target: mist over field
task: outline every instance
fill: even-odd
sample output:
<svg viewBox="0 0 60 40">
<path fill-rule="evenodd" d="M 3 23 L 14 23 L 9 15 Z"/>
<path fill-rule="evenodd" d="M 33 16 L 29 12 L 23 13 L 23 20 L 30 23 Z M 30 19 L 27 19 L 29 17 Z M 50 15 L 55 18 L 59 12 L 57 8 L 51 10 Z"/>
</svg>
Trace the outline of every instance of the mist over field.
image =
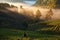
<svg viewBox="0 0 60 40">
<path fill-rule="evenodd" d="M 46 14 L 47 14 L 50 9 L 38 7 L 36 7 L 24 4 L 20 3 L 22 4 L 18 3 L 17 2 L 18 5 L 15 5 L 18 7 L 16 11 L 20 13 L 22 12 L 23 14 L 24 10 L 28 13 L 26 14 L 32 15 L 31 14 L 33 13 L 29 13 L 28 12 L 28 11 L 32 11 L 34 13 L 32 14 L 36 15 L 36 11 L 39 9 L 42 15 L 41 17 L 43 20 Z M 52 19 L 60 19 L 59 16 L 60 18 L 60 9 L 52 9 L 52 10 L 54 14 L 52 17 Z M 19 4 L 23 6 L 23 9 L 21 10 Z M 10 11 L 16 10 L 14 9 Z M 14 4 L 15 4 L 15 3 L 11 3 Z M 10 9 L 9 8 L 9 10 L 10 10 Z"/>
<path fill-rule="evenodd" d="M 0 40 L 60 40 L 60 0 L 0 0 Z"/>
<path fill-rule="evenodd" d="M 19 10 L 17 11 L 20 12 L 20 6 L 22 5 L 25 10 L 28 9 L 29 11 L 32 10 L 34 11 L 32 11 L 34 15 L 36 11 L 36 10 L 40 9 L 41 12 L 43 16 L 40 18 L 44 18 L 46 14 L 49 9 L 45 8 L 45 9 L 40 7 L 40 8 L 32 6 L 36 1 L 34 0 L 15 0 L 17 1 L 13 0 L 1 0 L 3 1 L 0 0 L 2 2 L 6 2 L 10 4 L 10 5 L 14 5 L 18 7 L 19 8 L 15 11 Z M 60 18 L 60 10 L 58 9 L 52 9 L 53 13 L 54 13 L 53 18 L 54 19 L 60 19 L 59 16 Z M 13 10 L 15 10 L 14 8 Z M 16 2 L 16 3 L 15 4 L 15 2 Z M 46 13 L 45 14 L 45 12 L 46 12 Z M 28 12 L 28 14 L 29 14 L 29 13 Z M 31 13 L 30 12 L 30 14 L 31 14 Z"/>
</svg>

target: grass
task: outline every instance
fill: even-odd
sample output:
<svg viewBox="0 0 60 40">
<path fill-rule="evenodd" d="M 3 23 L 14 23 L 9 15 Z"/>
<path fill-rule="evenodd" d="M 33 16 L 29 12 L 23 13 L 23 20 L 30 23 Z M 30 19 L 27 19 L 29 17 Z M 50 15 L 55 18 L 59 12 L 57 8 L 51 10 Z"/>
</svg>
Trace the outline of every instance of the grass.
<svg viewBox="0 0 60 40">
<path fill-rule="evenodd" d="M 47 20 L 49 21 L 45 21 L 45 23 L 49 23 L 51 25 L 60 25 L 60 20 Z"/>
<path fill-rule="evenodd" d="M 56 31 L 50 30 L 50 28 L 51 30 L 53 26 L 50 27 L 50 25 L 56 25 L 60 25 L 60 20 L 47 20 L 49 21 L 40 22 L 35 24 L 31 24 L 34 25 L 31 27 L 35 27 L 33 28 L 42 26 L 43 28 L 33 31 L 25 30 L 21 30 L 8 28 L 0 28 L 0 40 L 19 40 L 17 39 L 24 40 L 60 40 L 60 36 L 59 32 L 60 34 L 59 30 L 58 32 Z M 23 38 L 23 33 L 26 32 L 27 36 L 26 39 L 24 36 Z M 54 28 L 55 30 L 55 26 L 54 26 L 53 30 Z M 60 28 L 60 26 L 57 27 Z M 45 24 L 47 23 L 48 25 Z M 46 25 L 47 27 L 44 26 Z"/>
<path fill-rule="evenodd" d="M 25 40 L 33 40 L 31 39 L 38 40 L 59 40 L 60 38 L 60 36 L 58 35 L 53 35 L 45 34 L 41 32 L 37 31 L 30 31 L 22 30 L 12 29 L 4 28 L 0 28 L 0 40 L 18 40 L 18 39 L 22 40 L 20 39 Z M 21 38 L 23 37 L 23 33 L 26 32 L 27 36 L 27 38 Z"/>
</svg>

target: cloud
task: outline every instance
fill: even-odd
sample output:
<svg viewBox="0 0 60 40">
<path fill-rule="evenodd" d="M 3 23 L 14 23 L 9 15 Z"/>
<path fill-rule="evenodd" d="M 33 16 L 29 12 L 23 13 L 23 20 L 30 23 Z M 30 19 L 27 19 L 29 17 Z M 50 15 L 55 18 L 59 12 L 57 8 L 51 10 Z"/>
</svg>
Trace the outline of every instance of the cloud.
<svg viewBox="0 0 60 40">
<path fill-rule="evenodd" d="M 36 1 L 34 0 L 0 0 L 0 1 L 4 2 L 2 1 L 13 2 L 19 2 L 30 1 Z"/>
<path fill-rule="evenodd" d="M 0 2 L 23 2 L 25 0 L 0 0 Z"/>
<path fill-rule="evenodd" d="M 11 3 L 23 3 L 29 5 L 31 5 L 35 3 L 36 2 L 32 2 L 35 0 L 0 0 L 0 2 L 6 3 L 4 2 Z"/>
<path fill-rule="evenodd" d="M 8 0 L 11 2 L 23 2 L 23 0 Z"/>
</svg>

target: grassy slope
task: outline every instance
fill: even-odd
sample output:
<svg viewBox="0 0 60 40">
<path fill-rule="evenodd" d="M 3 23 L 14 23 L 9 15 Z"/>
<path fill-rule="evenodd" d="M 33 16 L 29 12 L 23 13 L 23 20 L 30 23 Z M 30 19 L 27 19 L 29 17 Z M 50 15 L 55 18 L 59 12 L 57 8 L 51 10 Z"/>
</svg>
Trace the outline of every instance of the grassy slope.
<svg viewBox="0 0 60 40">
<path fill-rule="evenodd" d="M 45 8 L 60 8 L 60 0 L 36 0 L 35 6 L 39 6 Z"/>
<path fill-rule="evenodd" d="M 28 40 L 32 38 L 32 39 L 39 40 L 60 40 L 60 35 L 56 34 L 54 34 L 56 32 L 52 31 L 52 32 L 48 30 L 48 32 L 44 30 L 40 31 L 42 30 L 38 31 L 27 31 L 29 30 L 25 31 L 27 30 L 22 30 L 12 29 L 4 28 L 0 28 L 0 39 L 7 40 L 5 39 L 10 40 L 15 40 L 19 39 Z M 51 25 L 56 25 L 60 24 L 60 20 L 49 20 L 41 23 L 47 23 Z M 23 37 L 23 33 L 26 32 L 27 36 L 27 38 L 21 38 Z M 44 27 L 41 29 L 45 29 L 49 28 L 50 29 L 52 27 Z M 38 24 L 40 23 L 35 23 Z M 53 34 L 49 34 L 52 33 L 53 33 Z"/>
<path fill-rule="evenodd" d="M 58 35 L 51 35 L 45 34 L 41 32 L 36 31 L 32 32 L 34 31 L 26 31 L 22 30 L 10 29 L 4 28 L 0 28 L 0 39 L 3 39 L 4 37 L 4 40 L 6 39 L 11 40 L 12 39 L 16 40 L 17 39 L 21 39 L 21 37 L 22 37 L 24 32 L 28 33 L 27 34 L 27 39 L 29 40 L 30 38 L 37 39 L 42 39 L 43 40 L 47 39 L 51 40 L 49 39 L 55 40 L 60 38 L 60 36 Z M 25 40 L 25 39 L 24 38 L 24 40 Z"/>
<path fill-rule="evenodd" d="M 49 21 L 44 21 L 52 25 L 55 25 L 60 24 L 60 20 L 47 20 Z"/>
<path fill-rule="evenodd" d="M 37 31 L 42 30 L 47 30 L 56 31 L 60 31 L 60 20 L 46 20 L 48 21 L 43 21 L 32 24 L 29 24 L 28 26 L 30 30 L 39 30 Z"/>
<path fill-rule="evenodd" d="M 60 20 L 49 20 L 44 22 L 44 23 L 48 23 L 46 24 L 50 26 L 49 27 L 45 27 L 42 29 L 51 30 L 49 29 L 55 30 L 53 29 L 57 30 L 58 27 L 59 29 L 58 31 L 60 31 L 60 24 Z"/>
</svg>

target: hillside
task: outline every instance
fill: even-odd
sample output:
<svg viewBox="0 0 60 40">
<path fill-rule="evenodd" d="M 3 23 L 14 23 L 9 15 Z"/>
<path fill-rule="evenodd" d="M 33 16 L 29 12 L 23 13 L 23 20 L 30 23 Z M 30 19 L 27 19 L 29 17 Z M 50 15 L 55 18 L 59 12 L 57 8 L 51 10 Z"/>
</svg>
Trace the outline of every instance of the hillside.
<svg viewBox="0 0 60 40">
<path fill-rule="evenodd" d="M 4 3 L 0 3 L 0 28 L 11 28 L 15 29 L 13 28 L 18 29 L 23 29 L 27 26 L 25 26 L 26 22 L 26 20 L 29 21 L 26 19 L 30 18 L 20 13 L 11 11 L 11 10 L 6 9 L 6 7 L 9 7 L 10 8 L 9 4 Z M 5 4 L 5 8 L 4 6 Z M 12 7 L 12 6 L 11 5 L 11 7 Z M 14 7 L 14 6 L 13 5 L 13 7 Z"/>
<path fill-rule="evenodd" d="M 44 31 L 42 30 L 50 31 L 48 30 L 53 31 L 60 31 L 60 20 L 47 20 L 49 21 L 45 20 L 47 21 L 43 21 L 32 24 L 29 25 L 30 28 L 28 29 L 35 30 L 39 30 L 37 31 L 41 30 Z"/>
<path fill-rule="evenodd" d="M 35 4 L 35 6 L 41 6 L 49 8 L 57 8 L 55 7 L 59 8 L 60 6 L 60 0 L 37 0 Z"/>
<path fill-rule="evenodd" d="M 54 35 L 57 33 L 53 34 L 47 34 L 50 32 L 45 33 L 47 32 L 39 31 L 30 31 L 26 30 L 28 31 L 24 30 L 20 30 L 12 29 L 3 28 L 1 29 L 0 27 L 0 40 L 19 40 L 17 39 L 22 40 L 57 40 L 55 39 L 59 40 L 60 39 L 60 35 Z M 27 38 L 24 38 L 23 35 L 24 32 L 28 33 L 27 34 Z M 53 31 L 52 33 L 54 33 Z"/>
<path fill-rule="evenodd" d="M 36 19 L 32 13 L 32 12 L 24 10 L 27 12 L 27 14 L 24 12 L 24 14 L 21 13 L 19 13 L 15 11 L 13 12 L 13 11 L 9 10 L 4 7 L 3 7 L 3 5 L 5 5 L 7 7 L 11 8 L 11 6 L 9 6 L 10 5 L 5 3 L 5 4 L 3 4 L 1 3 L 0 5 L 2 5 L 2 8 L 0 8 L 0 21 L 2 22 L 0 23 L 1 25 L 0 25 L 3 28 L 3 27 L 6 27 L 6 28 L 16 28 L 16 29 L 36 30 L 47 27 L 49 28 L 48 26 L 56 27 L 57 25 L 60 25 L 59 23 L 60 23 L 60 20 L 52 20 L 52 21 L 50 20 L 50 21 L 47 21 L 47 20 L 42 20 L 42 19 L 40 19 L 40 16 L 42 16 L 41 13 L 38 9 L 36 13 L 39 13 L 36 15 Z M 31 15 L 33 15 L 33 16 L 30 16 L 30 14 L 29 13 L 31 13 Z M 2 8 L 4 8 L 3 10 Z M 46 16 L 49 17 L 49 16 Z M 13 7 L 14 8 L 14 6 Z M 56 12 L 54 11 L 54 12 Z M 29 15 L 27 16 L 27 15 Z M 49 24 L 47 25 L 47 24 Z M 16 8 L 16 7 L 15 7 Z M 29 12 L 29 13 L 28 13 Z M 25 14 L 25 15 L 24 14 Z M 56 14 L 57 15 L 57 14 Z M 46 22 L 45 22 L 46 21 Z M 42 23 L 41 23 L 42 22 Z M 13 26 L 13 27 L 12 27 Z M 37 27 L 38 26 L 38 27 Z"/>
<path fill-rule="evenodd" d="M 58 19 L 57 20 L 52 20 L 50 19 L 51 17 L 49 16 L 50 14 L 53 15 L 52 10 L 51 9 L 48 11 L 49 15 L 47 16 L 49 18 L 43 20 L 43 19 L 40 19 L 40 17 L 42 16 L 40 10 L 38 10 L 36 11 L 36 9 L 32 7 L 34 11 L 35 10 L 36 11 L 36 16 L 34 17 L 34 15 L 32 14 L 32 12 L 29 12 L 32 11 L 32 10 L 29 11 L 27 8 L 26 10 L 24 10 L 24 12 L 18 13 L 16 10 L 15 11 L 13 11 L 9 9 L 13 9 L 14 10 L 13 8 L 16 8 L 17 9 L 17 7 L 15 7 L 14 5 L 11 6 L 9 4 L 3 3 L 0 4 L 0 40 L 56 40 L 57 39 L 57 40 L 60 40 L 60 20 Z M 58 11 L 56 10 L 56 11 L 54 11 L 54 14 L 55 12 L 58 14 L 57 16 L 60 15 L 58 13 L 60 13 L 60 10 L 58 10 Z M 44 11 L 41 12 L 46 13 Z M 21 9 L 24 9 L 21 7 Z M 30 16 L 30 13 L 32 16 Z M 27 9 L 28 11 L 26 11 Z M 27 12 L 27 14 L 25 14 Z M 26 36 L 24 36 L 25 34 Z M 7 8 L 7 7 L 9 7 Z M 57 12 L 59 12 L 57 13 Z M 57 18 L 55 17 L 55 18 Z M 4 6 L 5 6 L 5 7 Z M 46 10 L 45 10 L 46 11 Z M 57 12 L 56 11 L 57 11 Z M 49 17 L 50 17 L 50 18 Z"/>
</svg>

